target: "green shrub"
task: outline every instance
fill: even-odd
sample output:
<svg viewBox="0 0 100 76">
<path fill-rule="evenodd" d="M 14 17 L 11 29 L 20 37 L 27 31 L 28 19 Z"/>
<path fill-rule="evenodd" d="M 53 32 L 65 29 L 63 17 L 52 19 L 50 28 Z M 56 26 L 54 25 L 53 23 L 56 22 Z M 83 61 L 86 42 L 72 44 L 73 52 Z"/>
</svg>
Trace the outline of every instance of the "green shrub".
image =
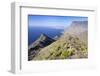
<svg viewBox="0 0 100 76">
<path fill-rule="evenodd" d="M 64 59 L 69 56 L 69 52 L 67 51 L 62 51 L 61 56 L 62 59 Z"/>
</svg>

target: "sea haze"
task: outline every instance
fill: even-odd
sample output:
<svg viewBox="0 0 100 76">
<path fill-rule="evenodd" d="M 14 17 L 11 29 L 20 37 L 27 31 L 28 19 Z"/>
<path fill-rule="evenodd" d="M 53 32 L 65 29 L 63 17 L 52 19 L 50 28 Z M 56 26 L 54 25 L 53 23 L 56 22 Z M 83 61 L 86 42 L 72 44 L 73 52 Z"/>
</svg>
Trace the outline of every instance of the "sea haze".
<svg viewBox="0 0 100 76">
<path fill-rule="evenodd" d="M 59 29 L 46 27 L 42 27 L 36 26 L 38 27 L 34 26 L 36 27 L 30 26 L 28 28 L 28 45 L 29 45 L 39 38 L 41 34 L 45 34 L 51 38 L 53 38 L 57 36 L 60 36 L 62 33 L 64 29 Z"/>
</svg>

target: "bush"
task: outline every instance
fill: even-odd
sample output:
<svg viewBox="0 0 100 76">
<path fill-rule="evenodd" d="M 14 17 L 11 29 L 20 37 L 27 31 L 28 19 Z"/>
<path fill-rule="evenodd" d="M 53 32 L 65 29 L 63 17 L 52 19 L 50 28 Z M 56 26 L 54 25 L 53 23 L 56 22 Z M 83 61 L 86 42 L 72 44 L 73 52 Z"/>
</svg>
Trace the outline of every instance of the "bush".
<svg viewBox="0 0 100 76">
<path fill-rule="evenodd" d="M 64 59 L 69 56 L 69 52 L 67 51 L 62 51 L 61 56 L 62 59 Z"/>
<path fill-rule="evenodd" d="M 75 51 L 75 49 L 74 48 L 70 48 L 66 50 L 63 50 L 60 57 L 63 59 L 67 58 L 68 57 L 73 55 Z"/>
</svg>

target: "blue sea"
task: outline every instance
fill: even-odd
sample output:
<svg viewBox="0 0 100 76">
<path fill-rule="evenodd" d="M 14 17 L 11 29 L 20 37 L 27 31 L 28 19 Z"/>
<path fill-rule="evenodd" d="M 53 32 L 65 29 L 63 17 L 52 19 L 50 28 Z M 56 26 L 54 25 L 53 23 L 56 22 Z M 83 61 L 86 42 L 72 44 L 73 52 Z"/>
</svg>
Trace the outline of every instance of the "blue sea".
<svg viewBox="0 0 100 76">
<path fill-rule="evenodd" d="M 55 36 L 59 36 L 63 33 L 60 32 L 63 32 L 63 29 L 58 29 L 45 27 L 37 27 L 29 26 L 28 29 L 28 45 L 32 44 L 33 42 L 39 38 L 42 33 L 46 34 L 48 37 L 54 38 Z"/>
</svg>

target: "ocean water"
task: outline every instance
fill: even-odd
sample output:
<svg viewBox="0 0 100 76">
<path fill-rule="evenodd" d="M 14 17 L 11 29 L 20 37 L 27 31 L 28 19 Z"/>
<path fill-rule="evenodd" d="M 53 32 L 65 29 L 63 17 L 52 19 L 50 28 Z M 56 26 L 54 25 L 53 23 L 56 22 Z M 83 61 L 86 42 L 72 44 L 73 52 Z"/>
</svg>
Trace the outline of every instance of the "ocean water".
<svg viewBox="0 0 100 76">
<path fill-rule="evenodd" d="M 60 32 L 63 32 L 63 29 L 58 29 L 45 27 L 35 27 L 29 26 L 28 29 L 28 45 L 29 45 L 39 38 L 42 33 L 43 35 L 43 33 L 47 35 L 49 37 L 54 38 L 55 36 L 59 36 L 63 33 Z"/>
</svg>

